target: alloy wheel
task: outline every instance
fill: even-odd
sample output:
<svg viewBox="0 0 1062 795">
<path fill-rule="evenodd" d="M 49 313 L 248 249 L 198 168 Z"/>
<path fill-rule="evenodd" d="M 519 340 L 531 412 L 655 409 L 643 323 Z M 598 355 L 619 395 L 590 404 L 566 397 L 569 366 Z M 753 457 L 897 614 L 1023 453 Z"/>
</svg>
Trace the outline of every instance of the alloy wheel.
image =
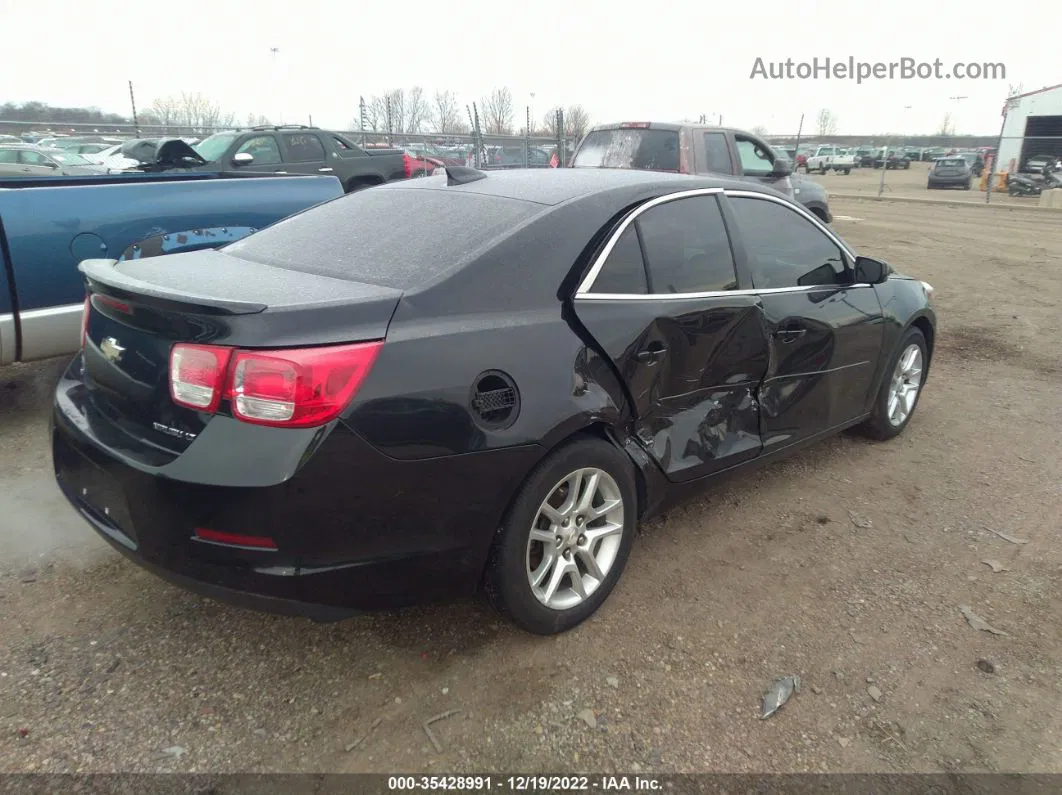
<svg viewBox="0 0 1062 795">
<path fill-rule="evenodd" d="M 892 378 L 886 410 L 889 423 L 895 427 L 902 425 L 909 417 L 914 407 L 922 383 L 923 371 L 923 354 L 920 346 L 913 343 L 907 347 L 899 358 Z"/>
<path fill-rule="evenodd" d="M 624 506 L 621 491 L 614 478 L 602 469 L 592 468 L 577 469 L 558 482 L 540 506 L 531 527 L 526 552 L 526 571 L 529 585 L 539 602 L 553 610 L 567 610 L 582 603 L 601 586 L 616 561 L 624 531 Z"/>
</svg>

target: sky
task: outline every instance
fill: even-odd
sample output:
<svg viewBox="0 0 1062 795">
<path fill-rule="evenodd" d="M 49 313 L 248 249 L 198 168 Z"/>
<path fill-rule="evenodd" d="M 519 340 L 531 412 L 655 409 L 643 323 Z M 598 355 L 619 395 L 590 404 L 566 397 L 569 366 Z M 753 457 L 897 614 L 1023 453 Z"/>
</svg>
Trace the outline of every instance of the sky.
<svg viewBox="0 0 1062 795">
<path fill-rule="evenodd" d="M 0 54 L 0 102 L 37 100 L 61 106 L 96 106 L 108 111 L 129 114 L 128 81 L 132 79 L 140 109 L 157 97 L 200 91 L 243 120 L 249 112 L 288 122 L 349 129 L 357 113 L 358 99 L 396 88 L 453 91 L 463 107 L 502 85 L 511 89 L 520 127 L 529 104 L 538 120 L 552 106 L 582 103 L 595 123 L 624 120 L 677 121 L 707 115 L 710 121 L 748 129 L 762 126 L 771 135 L 795 135 L 803 113 L 805 132 L 813 132 L 820 109 L 830 109 L 840 134 L 933 133 L 951 112 L 957 134 L 998 135 L 1003 101 L 1012 85 L 1028 91 L 1062 82 L 1057 57 L 1027 25 L 1029 20 L 1058 18 L 1056 8 L 1043 0 L 1020 0 L 1000 6 L 926 0 L 869 5 L 825 1 L 729 3 L 618 0 L 545 3 L 531 1 L 360 3 L 330 1 L 188 0 L 165 6 L 109 0 L 93 0 L 89 16 L 52 5 L 43 31 L 38 3 L 0 0 L 0 25 L 5 30 L 42 31 L 40 36 L 5 37 Z M 769 79 L 751 77 L 756 63 L 809 62 L 839 62 L 942 62 L 941 73 L 951 72 L 954 62 L 1004 64 L 1003 79 L 868 79 Z M 1012 26 L 993 24 L 997 13 L 1015 20 Z"/>
</svg>

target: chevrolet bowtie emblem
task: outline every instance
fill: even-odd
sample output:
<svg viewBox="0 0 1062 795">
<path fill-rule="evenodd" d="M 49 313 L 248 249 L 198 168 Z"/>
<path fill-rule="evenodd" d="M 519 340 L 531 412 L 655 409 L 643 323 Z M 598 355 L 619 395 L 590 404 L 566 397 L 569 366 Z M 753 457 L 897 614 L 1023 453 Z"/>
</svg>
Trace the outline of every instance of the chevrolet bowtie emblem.
<svg viewBox="0 0 1062 795">
<path fill-rule="evenodd" d="M 102 355 L 109 361 L 115 363 L 119 362 L 126 349 L 118 343 L 116 339 L 112 337 L 107 337 L 101 343 L 100 348 Z"/>
</svg>

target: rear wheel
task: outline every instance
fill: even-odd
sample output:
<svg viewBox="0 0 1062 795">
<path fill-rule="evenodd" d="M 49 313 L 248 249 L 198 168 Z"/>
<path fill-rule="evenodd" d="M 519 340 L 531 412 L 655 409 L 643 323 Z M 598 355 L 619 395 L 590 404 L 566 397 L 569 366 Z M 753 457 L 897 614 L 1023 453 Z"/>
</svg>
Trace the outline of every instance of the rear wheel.
<svg viewBox="0 0 1062 795">
<path fill-rule="evenodd" d="M 971 180 L 970 182 L 968 179 L 964 185 L 964 189 L 967 190 L 971 190 L 972 186 Z"/>
<path fill-rule="evenodd" d="M 633 541 L 637 520 L 637 494 L 631 462 L 621 450 L 601 439 L 583 438 L 563 445 L 541 462 L 527 479 L 498 531 L 486 571 L 486 593 L 494 606 L 523 629 L 541 635 L 560 633 L 577 625 L 594 613 L 609 595 L 623 571 Z"/>
<path fill-rule="evenodd" d="M 903 336 L 891 361 L 889 370 L 876 399 L 871 416 L 860 428 L 867 436 L 882 441 L 893 438 L 902 432 L 913 415 L 924 383 L 928 353 L 925 337 L 918 328 L 910 328 Z"/>
<path fill-rule="evenodd" d="M 845 175 L 849 175 L 851 172 L 851 168 L 846 168 L 842 171 Z"/>
</svg>

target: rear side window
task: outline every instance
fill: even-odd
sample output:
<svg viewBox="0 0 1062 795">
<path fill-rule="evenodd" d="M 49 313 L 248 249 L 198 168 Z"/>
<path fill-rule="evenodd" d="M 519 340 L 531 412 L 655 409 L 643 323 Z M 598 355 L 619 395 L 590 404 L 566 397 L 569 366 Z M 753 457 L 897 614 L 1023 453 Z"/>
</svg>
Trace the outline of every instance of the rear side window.
<svg viewBox="0 0 1062 795">
<path fill-rule="evenodd" d="M 512 199 L 457 191 L 380 187 L 352 193 L 281 221 L 224 248 L 226 254 L 294 271 L 400 289 L 409 289 L 428 282 L 452 269 L 484 246 L 542 210 L 541 205 Z M 431 234 L 409 234 L 411 229 L 431 230 Z"/>
<path fill-rule="evenodd" d="M 715 196 L 705 195 L 670 201 L 646 211 L 636 221 L 642 236 L 649 273 L 651 292 L 658 294 L 673 294 L 737 290 L 736 274 L 728 237 Z"/>
<path fill-rule="evenodd" d="M 635 225 L 631 223 L 617 240 L 597 277 L 594 281 L 590 292 L 612 294 L 646 294 L 648 290 L 644 261 Z"/>
<path fill-rule="evenodd" d="M 623 128 L 593 131 L 584 139 L 573 161 L 573 167 L 617 168 L 674 171 L 679 171 L 679 135 L 677 131 Z"/>
<path fill-rule="evenodd" d="M 716 132 L 705 132 L 704 139 L 707 171 L 712 173 L 727 174 L 734 174 L 732 159 L 725 134 Z"/>
<path fill-rule="evenodd" d="M 319 138 L 315 134 L 300 133 L 296 134 L 287 134 L 283 136 L 288 162 L 320 162 L 325 160 L 325 150 Z"/>
</svg>

